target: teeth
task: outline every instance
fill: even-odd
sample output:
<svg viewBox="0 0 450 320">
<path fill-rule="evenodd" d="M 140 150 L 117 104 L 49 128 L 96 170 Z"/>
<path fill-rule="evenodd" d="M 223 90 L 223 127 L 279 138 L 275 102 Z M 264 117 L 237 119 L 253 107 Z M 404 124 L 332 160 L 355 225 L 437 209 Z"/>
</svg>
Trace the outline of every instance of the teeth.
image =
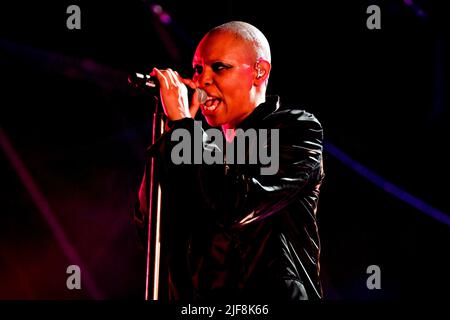
<svg viewBox="0 0 450 320">
<path fill-rule="evenodd" d="M 205 106 L 205 109 L 209 111 L 212 111 L 216 109 L 217 107 L 217 105 L 213 105 L 209 107 Z"/>
<path fill-rule="evenodd" d="M 203 105 L 204 109 L 210 111 L 214 111 L 218 106 L 220 102 L 220 100 L 214 97 L 208 97 Z"/>
</svg>

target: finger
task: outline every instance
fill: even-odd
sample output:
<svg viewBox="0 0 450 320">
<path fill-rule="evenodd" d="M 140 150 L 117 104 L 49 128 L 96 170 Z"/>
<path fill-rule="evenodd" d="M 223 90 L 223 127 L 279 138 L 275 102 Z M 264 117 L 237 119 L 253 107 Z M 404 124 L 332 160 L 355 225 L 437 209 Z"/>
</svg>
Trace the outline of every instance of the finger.
<svg viewBox="0 0 450 320">
<path fill-rule="evenodd" d="M 168 68 L 166 71 L 167 75 L 170 82 L 171 86 L 176 87 L 180 86 L 179 85 L 179 81 L 178 78 L 172 69 Z"/>
<path fill-rule="evenodd" d="M 192 89 L 197 89 L 198 86 L 196 84 L 193 80 L 189 79 L 181 79 L 181 80 L 184 84 L 188 86 Z"/>
<path fill-rule="evenodd" d="M 197 86 L 195 82 L 189 79 L 185 79 L 181 77 L 177 71 L 174 71 L 174 73 L 177 77 L 179 81 L 186 85 L 195 90 L 191 98 L 191 101 L 189 109 L 192 118 L 195 118 L 196 113 L 197 113 L 200 106 L 199 99 L 199 94 L 197 90 Z"/>
<path fill-rule="evenodd" d="M 179 81 L 188 86 L 192 89 L 197 89 L 197 86 L 195 82 L 190 79 L 185 79 L 181 77 L 177 71 L 174 71 Z"/>
<path fill-rule="evenodd" d="M 168 90 L 169 86 L 169 82 L 165 75 L 158 69 L 157 68 L 153 68 L 152 73 L 149 75 L 154 76 L 156 76 L 160 85 L 164 85 Z"/>
</svg>

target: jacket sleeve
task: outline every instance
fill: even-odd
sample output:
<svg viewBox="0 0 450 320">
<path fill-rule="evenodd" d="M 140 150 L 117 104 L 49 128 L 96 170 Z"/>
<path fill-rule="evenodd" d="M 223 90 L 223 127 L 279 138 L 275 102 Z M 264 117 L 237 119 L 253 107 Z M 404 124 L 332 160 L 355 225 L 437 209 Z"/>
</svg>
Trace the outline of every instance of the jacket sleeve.
<svg viewBox="0 0 450 320">
<path fill-rule="evenodd" d="M 177 201 L 185 201 L 190 196 L 184 191 L 190 190 L 189 182 L 194 180 L 188 176 L 193 174 L 193 170 L 192 166 L 182 165 L 174 165 L 170 159 L 172 147 L 176 142 L 172 141 L 171 136 L 174 129 L 183 129 L 190 133 L 193 131 L 194 123 L 193 119 L 185 119 L 171 122 L 170 129 L 166 132 L 152 145 L 146 150 L 147 160 L 140 186 L 137 201 L 135 205 L 133 218 L 141 241 L 145 247 L 147 240 L 148 217 L 149 211 L 150 181 L 150 176 L 151 160 L 155 161 L 156 169 L 159 181 L 166 186 L 168 193 L 173 193 L 174 197 L 178 197 Z"/>
<path fill-rule="evenodd" d="M 146 247 L 147 239 L 148 212 L 148 205 L 149 205 L 147 197 L 148 197 L 149 182 L 148 178 L 150 177 L 148 172 L 149 168 L 148 162 L 145 167 L 139 190 L 138 194 L 138 198 L 135 205 L 133 217 L 138 233 L 141 243 Z"/>
</svg>

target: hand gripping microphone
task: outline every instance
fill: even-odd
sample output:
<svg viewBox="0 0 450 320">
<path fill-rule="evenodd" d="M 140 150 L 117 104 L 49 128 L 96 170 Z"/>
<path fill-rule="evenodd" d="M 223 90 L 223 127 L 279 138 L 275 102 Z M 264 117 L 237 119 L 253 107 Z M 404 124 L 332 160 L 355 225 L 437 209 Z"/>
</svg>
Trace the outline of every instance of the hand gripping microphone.
<svg viewBox="0 0 450 320">
<path fill-rule="evenodd" d="M 145 75 L 141 73 L 133 73 L 128 76 L 128 80 L 129 84 L 136 88 L 144 89 L 148 90 L 152 90 L 156 89 L 159 90 L 157 80 L 149 75 Z M 207 97 L 207 93 L 202 89 L 198 88 L 196 90 L 198 93 L 198 101 L 201 105 L 202 104 L 206 101 Z"/>
</svg>

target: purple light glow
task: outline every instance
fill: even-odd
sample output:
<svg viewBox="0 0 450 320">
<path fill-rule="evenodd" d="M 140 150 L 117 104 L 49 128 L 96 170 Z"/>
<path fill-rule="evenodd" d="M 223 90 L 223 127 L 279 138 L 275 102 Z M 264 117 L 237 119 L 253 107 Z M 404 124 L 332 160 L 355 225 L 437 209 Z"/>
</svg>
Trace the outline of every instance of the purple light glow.
<svg viewBox="0 0 450 320">
<path fill-rule="evenodd" d="M 439 221 L 449 226 L 450 226 L 450 216 L 443 212 L 429 205 L 420 199 L 412 195 L 373 172 L 361 164 L 354 160 L 342 151 L 330 143 L 326 142 L 325 145 L 325 150 L 340 161 L 345 165 L 359 174 L 371 182 L 375 185 L 418 210 Z"/>
</svg>

